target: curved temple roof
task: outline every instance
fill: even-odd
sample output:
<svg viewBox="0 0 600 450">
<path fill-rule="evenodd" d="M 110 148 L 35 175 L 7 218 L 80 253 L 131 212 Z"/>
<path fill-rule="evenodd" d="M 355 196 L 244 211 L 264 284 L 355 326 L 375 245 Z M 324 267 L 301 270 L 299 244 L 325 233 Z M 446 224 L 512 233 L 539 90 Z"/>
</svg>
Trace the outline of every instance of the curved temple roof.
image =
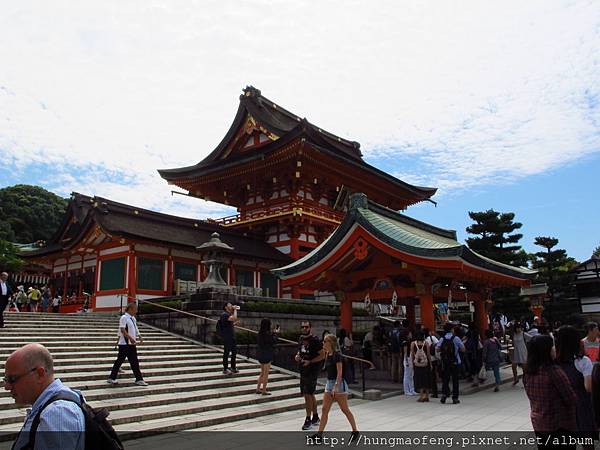
<svg viewBox="0 0 600 450">
<path fill-rule="evenodd" d="M 170 182 L 204 175 L 213 171 L 225 168 L 225 164 L 234 165 L 263 158 L 265 154 L 280 147 L 284 143 L 296 138 L 303 138 L 321 152 L 329 154 L 346 162 L 367 171 L 396 185 L 401 189 L 409 191 L 418 201 L 429 200 L 436 192 L 438 188 L 416 186 L 402 181 L 368 164 L 363 160 L 359 143 L 342 138 L 331 133 L 288 111 L 262 95 L 260 90 L 248 85 L 240 97 L 240 102 L 237 113 L 229 130 L 217 147 L 204 159 L 195 165 L 184 167 L 158 170 L 161 177 Z M 242 156 L 230 156 L 227 151 L 250 116 L 271 134 L 273 141 L 268 143 L 252 152 Z"/>
<path fill-rule="evenodd" d="M 287 266 L 271 271 L 283 279 L 299 276 L 312 270 L 329 258 L 341 244 L 358 226 L 382 243 L 406 255 L 434 261 L 455 261 L 484 271 L 498 274 L 523 281 L 532 279 L 537 272 L 526 268 L 515 267 L 498 262 L 478 254 L 456 240 L 456 232 L 452 230 L 444 230 L 408 217 L 368 200 L 365 194 L 352 194 L 349 211 L 344 220 L 329 238 L 313 251 L 301 259 Z"/>
<path fill-rule="evenodd" d="M 63 223 L 53 238 L 49 241 L 47 246 L 21 254 L 25 257 L 37 257 L 59 252 L 77 246 L 91 226 L 97 225 L 110 235 L 156 242 L 195 251 L 196 247 L 209 240 L 213 232 L 220 233 L 221 239 L 234 248 L 234 254 L 253 259 L 266 260 L 281 264 L 289 262 L 290 258 L 262 240 L 261 238 L 200 220 L 183 218 L 131 206 L 100 197 L 91 197 L 73 192 Z"/>
</svg>

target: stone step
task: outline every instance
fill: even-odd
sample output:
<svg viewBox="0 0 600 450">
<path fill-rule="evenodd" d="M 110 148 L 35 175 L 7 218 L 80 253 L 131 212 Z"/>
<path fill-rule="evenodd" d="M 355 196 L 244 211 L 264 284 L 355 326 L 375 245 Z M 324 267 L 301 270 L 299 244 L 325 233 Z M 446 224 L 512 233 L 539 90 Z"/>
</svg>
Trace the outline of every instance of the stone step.
<svg viewBox="0 0 600 450">
<path fill-rule="evenodd" d="M 179 375 L 204 373 L 209 372 L 222 372 L 222 363 L 216 363 L 209 365 L 203 365 L 191 367 L 171 368 L 156 368 L 148 369 L 141 365 L 141 370 L 144 378 L 156 376 Z M 64 382 L 68 384 L 74 381 L 83 381 L 106 380 L 111 372 L 109 367 L 106 371 L 101 368 L 95 368 L 93 371 L 69 373 L 64 373 L 57 372 L 57 376 Z M 240 370 L 245 368 L 258 367 L 257 363 L 247 363 L 240 361 L 237 366 Z M 132 376 L 131 372 L 127 372 L 127 376 Z"/>
<path fill-rule="evenodd" d="M 172 417 L 167 417 L 117 425 L 113 426 L 122 441 L 153 435 L 186 430 L 202 430 L 208 427 L 228 422 L 238 421 L 295 410 L 302 410 L 305 402 L 300 398 L 292 398 L 290 399 L 280 399 L 276 401 L 251 404 L 238 407 L 234 409 L 229 408 L 207 411 L 201 415 L 197 413 L 186 414 Z M 14 441 L 21 427 L 22 423 L 12 423 L 0 426 L 0 441 Z M 318 400 L 319 405 L 322 400 Z"/>
<path fill-rule="evenodd" d="M 248 377 L 257 377 L 260 373 L 260 369 L 257 367 L 242 368 L 238 374 L 227 376 L 222 373 L 222 369 L 217 371 L 209 372 L 174 375 L 144 375 L 145 380 L 152 386 L 162 386 L 166 387 L 183 383 L 202 383 L 215 380 L 225 381 Z M 111 390 L 118 396 L 123 389 L 143 390 L 147 389 L 135 385 L 134 378 L 130 372 L 119 374 L 118 385 L 107 385 L 108 372 L 103 379 L 93 380 L 78 380 L 66 382 L 64 378 L 60 377 L 69 387 L 82 391 L 85 396 L 88 391 L 100 389 L 106 389 Z M 1 389 L 0 394 L 0 398 L 10 397 L 10 392 Z M 178 389 L 173 392 L 180 392 Z"/>
<path fill-rule="evenodd" d="M 189 403 L 211 399 L 221 399 L 219 403 L 229 403 L 229 397 L 245 395 L 260 398 L 256 391 L 256 379 L 253 378 L 242 385 L 206 388 L 200 391 L 184 391 L 175 396 L 171 393 L 161 394 L 148 394 L 146 389 L 143 390 L 145 395 L 141 396 L 138 389 L 138 396 L 123 399 L 121 398 L 116 398 L 95 403 L 89 402 L 93 407 L 100 406 L 106 407 L 111 411 L 115 411 L 131 409 L 134 404 L 136 409 L 141 408 L 148 408 L 154 406 L 172 405 L 176 403 Z M 292 379 L 273 381 L 268 385 L 270 391 L 277 392 L 294 389 L 298 392 L 298 384 L 296 380 Z"/>
<path fill-rule="evenodd" d="M 150 355 L 143 355 L 138 353 L 141 364 L 146 365 L 150 363 L 165 364 L 169 364 L 176 361 L 180 364 L 193 362 L 195 364 L 208 360 L 219 359 L 222 355 L 216 352 L 194 353 L 167 355 L 162 354 Z M 86 358 L 80 358 L 58 359 L 54 358 L 54 366 L 56 370 L 63 370 L 69 367 L 91 365 L 90 362 L 94 362 L 99 366 L 105 367 L 107 365 L 112 365 L 117 357 L 117 351 L 109 353 L 107 356 L 90 355 Z M 4 368 L 4 362 L 0 362 L 0 369 Z M 0 353 L 0 360 L 5 361 L 4 357 Z M 64 354 L 64 356 L 72 356 L 72 354 Z M 124 365 L 129 364 L 125 361 Z"/>
<path fill-rule="evenodd" d="M 186 351 L 190 349 L 197 348 L 197 346 L 192 343 L 181 340 L 181 343 L 169 345 L 151 345 L 153 346 L 143 345 L 138 347 L 138 353 L 140 353 L 142 348 L 155 351 L 166 350 L 173 350 L 177 349 L 182 351 Z M 49 343 L 48 345 L 44 344 L 46 348 L 50 351 L 53 356 L 59 353 L 70 353 L 76 350 L 82 350 L 78 347 L 72 346 L 54 345 L 54 343 Z M 98 352 L 111 352 L 116 355 L 116 340 L 115 344 L 96 345 L 85 346 L 85 350 L 91 353 Z M 18 348 L 18 345 L 13 347 L 8 347 L 7 349 L 9 353 Z"/>
<path fill-rule="evenodd" d="M 257 363 L 248 361 L 240 354 L 238 358 L 239 374 L 227 376 L 222 373 L 222 355 L 219 349 L 206 347 L 140 323 L 140 331 L 145 340 L 138 348 L 141 369 L 149 387 L 135 386 L 133 375 L 127 361 L 123 366 L 124 372 L 119 374 L 119 385 L 107 385 L 106 380 L 117 354 L 116 348 L 118 316 L 70 315 L 20 313 L 6 315 L 7 328 L 0 330 L 0 372 L 4 367 L 4 362 L 13 350 L 29 342 L 41 342 L 54 354 L 56 375 L 67 385 L 82 392 L 93 407 L 105 407 L 111 412 L 110 419 L 123 439 L 150 433 L 156 434 L 182 429 L 191 429 L 303 407 L 303 400 L 298 394 L 298 380 L 293 374 L 280 372 L 275 368 L 271 370 L 269 386 L 272 396 L 262 396 L 255 393 L 260 368 Z M 25 409 L 17 408 L 9 391 L 0 391 L 0 441 L 11 439 L 10 434 L 19 430 L 26 413 Z"/>
<path fill-rule="evenodd" d="M 136 422 L 140 420 L 174 416 L 182 413 L 195 412 L 199 413 L 211 409 L 217 409 L 252 403 L 260 403 L 270 400 L 265 396 L 255 394 L 255 385 L 248 385 L 245 390 L 237 386 L 212 389 L 208 389 L 203 392 L 187 392 L 174 396 L 170 394 L 161 394 L 133 397 L 124 399 L 118 398 L 95 403 L 90 402 L 92 407 L 107 407 L 111 413 L 111 424 Z M 295 385 L 289 381 L 279 381 L 273 383 L 272 395 L 268 396 L 274 399 L 283 398 L 289 398 L 293 393 L 297 395 L 297 390 Z M 15 423 L 23 423 L 27 410 L 20 408 L 0 410 L 0 425 Z"/>
<path fill-rule="evenodd" d="M 149 420 L 137 423 L 133 426 L 129 424 L 119 424 L 114 427 L 123 441 L 159 434 L 188 430 L 196 430 L 201 431 L 207 427 L 227 423 L 296 410 L 301 411 L 304 407 L 304 400 L 300 398 L 291 398 L 284 400 L 280 400 L 267 403 L 253 404 L 241 406 L 234 409 L 223 409 L 206 412 L 202 414 L 186 414 L 171 418 Z M 299 424 L 301 421 L 304 413 L 299 411 Z M 13 431 L 13 428 L 7 427 L 8 432 Z M 319 405 L 322 400 L 318 400 Z"/>
<path fill-rule="evenodd" d="M 6 332 L 18 329 L 34 330 L 42 328 L 59 328 L 63 329 L 65 324 L 60 322 L 50 321 L 36 322 L 6 321 L 5 319 L 5 328 L 0 329 L 0 331 L 6 331 Z M 87 322 L 83 323 L 85 325 L 93 325 L 93 329 L 116 329 L 120 321 L 116 320 L 113 322 L 104 324 Z M 138 322 L 138 327 L 141 328 L 145 326 Z M 152 328 L 146 327 L 149 331 Z M 80 323 L 75 323 L 75 325 L 80 325 Z M 70 325 L 68 322 L 66 325 Z"/>
<path fill-rule="evenodd" d="M 65 351 L 70 351 L 73 349 L 86 348 L 84 349 L 93 348 L 114 348 L 117 344 L 117 339 L 111 340 L 105 340 L 101 342 L 86 341 L 82 338 L 81 340 L 65 341 L 64 340 L 58 341 L 47 341 L 41 338 L 34 341 L 44 345 L 52 353 L 55 348 L 61 348 Z M 176 346 L 181 348 L 186 347 L 194 347 L 193 343 L 182 340 L 168 339 L 170 340 L 162 340 L 154 342 L 151 340 L 146 341 L 138 347 L 160 348 L 167 349 Z M 0 345 L 6 348 L 17 349 L 24 345 L 33 342 L 25 340 L 20 342 L 0 342 Z"/>
<path fill-rule="evenodd" d="M 36 342 L 73 342 L 77 344 L 76 338 L 91 340 L 91 344 L 97 341 L 117 342 L 118 337 L 116 332 L 112 333 L 107 333 L 103 336 L 99 337 L 93 336 L 88 336 L 84 329 L 75 334 L 66 336 L 61 334 L 60 336 L 44 335 L 38 335 L 34 337 Z M 15 336 L 0 335 L 0 346 L 13 343 L 18 344 L 31 342 L 33 336 L 29 337 L 13 335 Z M 144 342 L 149 344 L 157 342 L 163 343 L 174 342 L 172 343 L 181 342 L 183 340 L 167 335 L 161 335 L 148 337 L 148 339 L 144 339 Z M 143 333 L 141 338 L 144 338 Z"/>
<path fill-rule="evenodd" d="M 87 324 L 91 323 L 99 325 L 105 325 L 118 323 L 120 317 L 98 319 L 93 317 L 82 317 L 78 318 L 70 316 L 58 317 L 54 316 L 48 317 L 27 317 L 29 318 L 8 316 L 5 314 L 5 324 L 33 323 L 46 324 L 51 322 L 54 323 L 64 323 Z"/>
<path fill-rule="evenodd" d="M 82 334 L 84 331 L 87 336 L 116 336 L 118 332 L 117 327 L 113 327 L 102 329 L 95 328 L 82 330 L 81 328 L 72 328 L 59 327 L 53 328 L 49 327 L 39 328 L 40 329 L 28 328 L 0 328 L 0 336 L 28 336 L 47 335 L 50 333 L 58 333 L 62 335 Z M 165 334 L 155 330 L 147 329 L 143 333 L 143 337 L 150 336 L 165 336 Z"/>
<path fill-rule="evenodd" d="M 185 350 L 176 348 L 165 350 L 159 350 L 143 349 L 142 345 L 138 350 L 138 357 L 145 360 L 171 359 L 198 358 L 203 358 L 208 356 L 221 354 L 221 352 L 206 348 L 199 347 L 189 347 Z M 53 352 L 53 359 L 56 364 L 61 364 L 68 365 L 71 361 L 75 364 L 91 359 L 93 360 L 106 358 L 114 360 L 117 355 L 117 351 L 114 347 L 106 351 L 84 352 Z M 12 352 L 8 350 L 0 351 L 0 366 L 4 367 L 4 362 Z"/>
<path fill-rule="evenodd" d="M 152 395 L 163 394 L 170 394 L 171 397 L 178 398 L 172 394 L 193 392 L 224 388 L 234 387 L 241 390 L 251 389 L 253 393 L 254 391 L 259 373 L 249 373 L 243 376 L 230 377 L 199 382 L 185 382 L 169 384 L 155 385 L 150 385 L 142 389 L 138 386 L 132 386 L 126 387 L 119 385 L 118 388 L 104 384 L 103 387 L 84 391 L 84 395 L 88 403 L 99 402 L 95 406 L 106 406 L 105 400 L 132 398 L 139 397 L 142 392 L 144 397 Z M 271 385 L 277 382 L 290 381 L 292 386 L 298 386 L 298 381 L 296 377 L 271 371 L 269 375 L 269 390 Z M 9 396 L 0 398 L 0 410 L 17 409 L 13 399 Z"/>
<path fill-rule="evenodd" d="M 203 359 L 191 359 L 171 361 L 147 361 L 140 358 L 140 366 L 144 369 L 143 372 L 150 372 L 150 369 L 187 367 L 196 370 L 202 370 L 205 365 L 215 366 L 222 365 L 222 357 L 218 355 L 211 355 L 211 358 Z M 55 372 L 58 376 L 63 377 L 67 374 L 85 372 L 102 371 L 106 374 L 111 370 L 116 357 L 111 359 L 113 360 L 108 359 L 102 363 L 94 364 L 64 365 L 55 365 Z"/>
<path fill-rule="evenodd" d="M 227 398 L 227 403 L 219 398 L 213 398 L 177 404 L 171 404 L 127 409 L 111 412 L 110 417 L 112 425 L 119 425 L 177 416 L 185 414 L 197 414 L 209 411 L 214 411 L 218 409 L 236 409 L 242 406 L 270 402 L 275 402 L 298 397 L 298 390 L 296 387 L 273 392 L 271 396 L 259 396 L 255 394 L 249 394 L 237 395 Z"/>
</svg>

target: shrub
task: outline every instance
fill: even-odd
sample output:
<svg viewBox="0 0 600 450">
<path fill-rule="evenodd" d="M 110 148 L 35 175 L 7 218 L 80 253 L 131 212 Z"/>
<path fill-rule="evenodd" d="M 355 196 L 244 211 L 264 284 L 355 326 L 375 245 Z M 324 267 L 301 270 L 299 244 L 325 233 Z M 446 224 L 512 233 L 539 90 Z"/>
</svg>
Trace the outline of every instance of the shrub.
<svg viewBox="0 0 600 450">
<path fill-rule="evenodd" d="M 170 311 L 159 306 L 147 303 L 141 303 L 139 307 L 139 314 L 144 314 L 163 313 Z M 182 304 L 181 300 L 168 300 L 164 301 L 156 302 L 157 303 L 171 308 L 180 309 Z"/>
</svg>

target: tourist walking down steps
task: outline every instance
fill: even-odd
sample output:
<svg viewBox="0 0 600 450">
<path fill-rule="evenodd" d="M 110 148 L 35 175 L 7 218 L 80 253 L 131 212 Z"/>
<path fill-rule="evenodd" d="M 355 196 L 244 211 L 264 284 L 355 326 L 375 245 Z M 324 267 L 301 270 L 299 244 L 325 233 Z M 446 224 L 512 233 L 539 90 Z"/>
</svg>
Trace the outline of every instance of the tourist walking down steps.
<svg viewBox="0 0 600 450">
<path fill-rule="evenodd" d="M 120 367 L 126 358 L 129 362 L 131 368 L 135 377 L 135 384 L 139 386 L 149 386 L 144 380 L 140 370 L 137 352 L 137 343 L 142 344 L 143 340 L 139 332 L 135 316 L 137 313 L 137 304 L 132 302 L 127 305 L 124 314 L 120 317 L 119 326 L 118 356 L 114 364 L 107 383 L 114 385 L 118 383 L 117 378 Z"/>
<path fill-rule="evenodd" d="M 4 328 L 4 316 L 3 318 L 4 311 L 8 304 L 9 299 L 12 295 L 12 291 L 8 283 L 8 273 L 2 272 L 0 275 L 0 328 Z"/>
</svg>

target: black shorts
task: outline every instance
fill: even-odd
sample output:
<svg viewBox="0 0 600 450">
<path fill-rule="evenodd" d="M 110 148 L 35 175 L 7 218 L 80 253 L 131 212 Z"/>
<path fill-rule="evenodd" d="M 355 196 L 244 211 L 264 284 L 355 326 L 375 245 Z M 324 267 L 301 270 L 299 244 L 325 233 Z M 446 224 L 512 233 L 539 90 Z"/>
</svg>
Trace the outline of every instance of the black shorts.
<svg viewBox="0 0 600 450">
<path fill-rule="evenodd" d="M 320 364 L 312 364 L 316 367 L 310 367 L 301 371 L 300 374 L 300 393 L 303 395 L 315 395 L 317 381 L 320 369 Z"/>
</svg>

